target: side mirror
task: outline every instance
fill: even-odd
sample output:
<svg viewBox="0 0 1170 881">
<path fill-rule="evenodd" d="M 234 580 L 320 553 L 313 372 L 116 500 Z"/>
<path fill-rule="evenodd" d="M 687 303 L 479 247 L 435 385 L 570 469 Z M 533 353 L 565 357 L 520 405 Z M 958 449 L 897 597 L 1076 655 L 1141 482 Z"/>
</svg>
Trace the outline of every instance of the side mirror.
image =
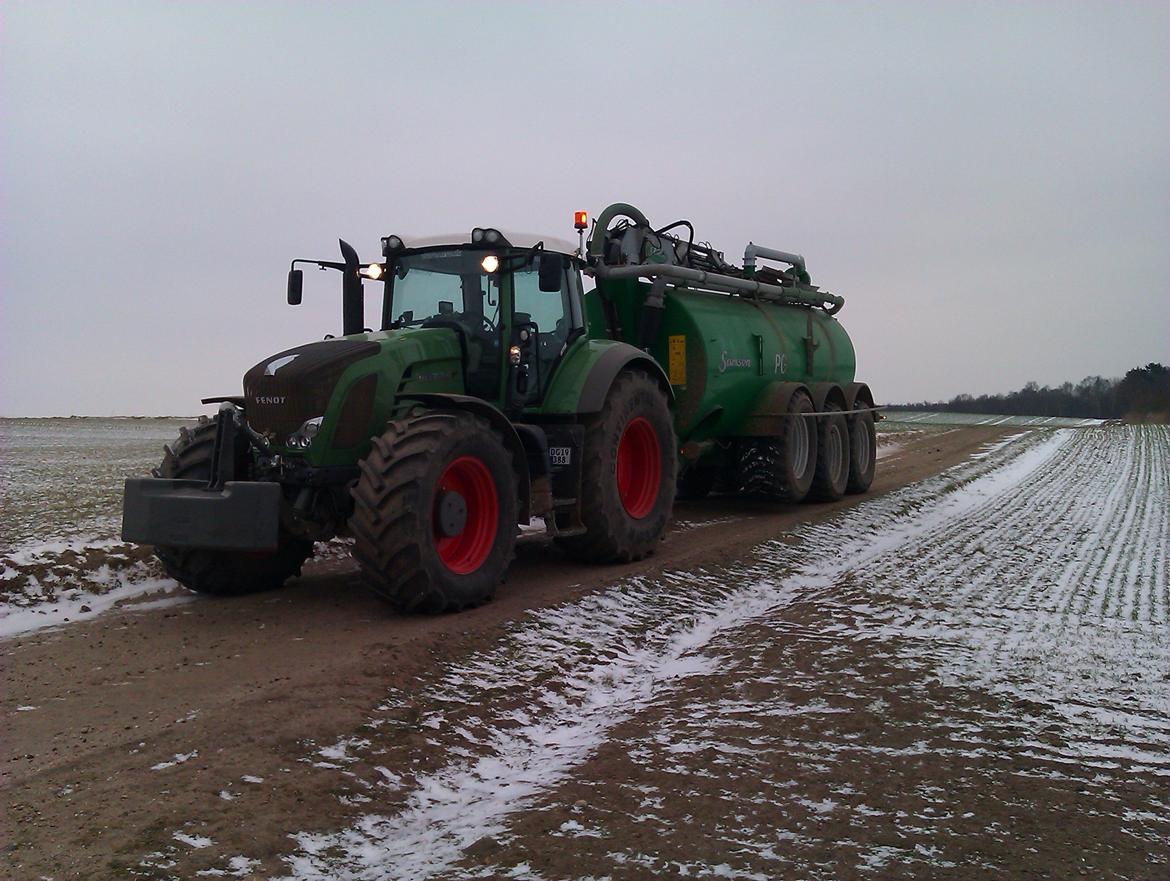
<svg viewBox="0 0 1170 881">
<path fill-rule="evenodd" d="M 289 305 L 300 305 L 302 301 L 303 278 L 303 274 L 302 270 L 296 269 L 291 269 L 288 274 L 287 297 L 287 301 Z"/>
<path fill-rule="evenodd" d="M 539 281 L 539 291 L 544 292 L 561 292 L 564 282 L 564 255 L 545 252 L 540 255 L 538 275 Z"/>
</svg>

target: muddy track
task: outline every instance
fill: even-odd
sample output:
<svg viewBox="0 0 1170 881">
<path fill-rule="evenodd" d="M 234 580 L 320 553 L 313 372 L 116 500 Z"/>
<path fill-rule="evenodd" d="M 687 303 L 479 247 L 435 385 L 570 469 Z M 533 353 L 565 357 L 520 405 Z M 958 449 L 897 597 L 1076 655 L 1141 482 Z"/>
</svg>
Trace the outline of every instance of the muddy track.
<svg viewBox="0 0 1170 881">
<path fill-rule="evenodd" d="M 4 865 L 12 877 L 88 878 L 189 877 L 213 856 L 200 837 L 177 838 L 187 826 L 215 830 L 215 853 L 259 853 L 270 871 L 291 848 L 290 831 L 339 828 L 350 811 L 338 798 L 337 761 L 305 759 L 318 749 L 356 738 L 392 689 L 405 693 L 459 659 L 492 647 L 506 627 L 531 611 L 582 597 L 624 578 L 733 563 L 756 545 L 804 523 L 826 518 L 857 503 L 857 496 L 838 503 L 780 508 L 715 500 L 677 505 L 674 525 L 656 556 L 633 565 L 594 567 L 572 564 L 541 540 L 523 539 L 511 576 L 491 605 L 468 613 L 434 618 L 398 617 L 365 591 L 348 560 L 319 560 L 297 581 L 278 593 L 223 600 L 195 599 L 158 608 L 115 610 L 98 619 L 0 642 L 4 658 L 3 817 Z M 908 437 L 880 463 L 871 498 L 939 472 L 1006 434 L 1005 429 L 978 427 Z M 407 738 L 422 738 L 408 700 L 402 712 Z"/>
</svg>

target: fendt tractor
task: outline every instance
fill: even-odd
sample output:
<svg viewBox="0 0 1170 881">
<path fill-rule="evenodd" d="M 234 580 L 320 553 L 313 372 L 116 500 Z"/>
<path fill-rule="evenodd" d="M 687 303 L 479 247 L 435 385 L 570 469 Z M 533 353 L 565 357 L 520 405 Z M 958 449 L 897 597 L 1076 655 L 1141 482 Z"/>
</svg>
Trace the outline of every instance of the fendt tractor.
<svg viewBox="0 0 1170 881">
<path fill-rule="evenodd" d="M 614 203 L 597 218 L 586 245 L 587 215 L 575 213 L 578 244 L 476 227 L 466 234 L 424 239 L 382 238 L 382 262 L 364 263 L 343 240 L 341 261 L 293 260 L 286 295 L 292 306 L 302 302 L 303 264 L 341 272 L 343 335 L 289 349 L 261 361 L 243 377 L 243 395 L 203 399 L 220 405 L 217 415 L 181 432 L 152 477 L 126 481 L 122 538 L 152 545 L 169 575 L 195 591 L 226 595 L 276 587 L 298 573 L 318 541 L 349 535 L 364 582 L 403 611 L 438 612 L 475 606 L 490 599 L 512 561 L 519 526 L 541 519 L 549 536 L 571 556 L 591 562 L 633 561 L 652 553 L 664 533 L 677 495 L 700 497 L 714 488 L 788 502 L 832 500 L 869 489 L 875 469 L 874 401 L 866 384 L 854 382 L 856 354 L 836 316 L 844 300 L 813 285 L 801 255 L 748 244 L 742 266 L 731 265 L 684 220 L 656 230 L 636 207 Z M 381 284 L 381 314 L 367 328 L 363 284 Z"/>
</svg>

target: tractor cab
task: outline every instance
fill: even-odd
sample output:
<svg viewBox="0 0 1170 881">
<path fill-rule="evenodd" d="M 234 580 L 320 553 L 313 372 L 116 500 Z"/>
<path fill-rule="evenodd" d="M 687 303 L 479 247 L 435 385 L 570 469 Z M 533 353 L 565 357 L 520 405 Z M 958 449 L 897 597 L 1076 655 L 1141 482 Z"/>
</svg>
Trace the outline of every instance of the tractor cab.
<svg viewBox="0 0 1170 881">
<path fill-rule="evenodd" d="M 443 328 L 456 335 L 463 366 L 464 392 L 512 412 L 541 403 L 555 369 L 573 341 L 585 332 L 579 260 L 569 242 L 477 228 L 469 236 L 447 235 L 406 242 L 396 234 L 382 238 L 383 262 L 362 264 L 351 247 L 342 242 L 343 263 L 294 260 L 289 279 L 289 303 L 300 303 L 301 276 L 296 263 L 313 263 L 322 268 L 335 268 L 343 271 L 343 335 L 372 331 L 365 323 L 362 283 L 368 281 L 384 285 L 379 331 L 391 332 L 409 328 Z"/>
<path fill-rule="evenodd" d="M 425 243 L 413 248 L 384 246 L 384 286 L 382 329 L 393 330 L 405 327 L 448 327 L 458 335 L 464 360 L 465 392 L 512 410 L 540 403 L 557 363 L 573 340 L 584 332 L 579 268 L 570 254 L 545 248 L 543 243 L 524 236 L 522 245 L 516 245 L 501 236 L 494 247 L 475 243 L 459 245 Z"/>
</svg>

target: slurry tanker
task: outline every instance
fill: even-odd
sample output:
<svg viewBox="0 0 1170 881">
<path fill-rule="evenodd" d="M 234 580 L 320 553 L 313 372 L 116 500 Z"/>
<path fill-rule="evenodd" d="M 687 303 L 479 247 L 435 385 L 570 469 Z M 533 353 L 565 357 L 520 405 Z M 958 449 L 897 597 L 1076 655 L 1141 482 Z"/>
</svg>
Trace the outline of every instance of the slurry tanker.
<svg viewBox="0 0 1170 881">
<path fill-rule="evenodd" d="M 595 562 L 632 561 L 650 554 L 662 537 L 678 494 L 695 498 L 717 489 L 784 502 L 829 501 L 870 488 L 875 468 L 874 400 L 866 384 L 855 381 L 855 349 L 836 317 L 844 300 L 812 284 L 803 256 L 748 243 L 741 266 L 730 263 L 684 220 L 656 229 L 637 208 L 614 203 L 589 226 L 585 211 L 574 214 L 578 243 L 475 226 L 469 233 L 418 239 L 386 235 L 380 262 L 366 263 L 343 241 L 340 261 L 293 260 L 288 277 L 288 304 L 302 302 L 303 265 L 338 271 L 342 280 L 342 334 L 277 353 L 255 365 L 243 377 L 243 394 L 203 399 L 220 410 L 182 432 L 152 476 L 125 482 L 123 539 L 152 545 L 169 575 L 198 592 L 232 594 L 277 587 L 298 573 L 317 541 L 349 535 L 364 582 L 403 611 L 438 612 L 472 607 L 490 599 L 512 560 L 519 525 L 541 521 L 549 536 L 572 557 Z M 364 286 L 380 286 L 380 311 L 366 317 Z"/>
</svg>

